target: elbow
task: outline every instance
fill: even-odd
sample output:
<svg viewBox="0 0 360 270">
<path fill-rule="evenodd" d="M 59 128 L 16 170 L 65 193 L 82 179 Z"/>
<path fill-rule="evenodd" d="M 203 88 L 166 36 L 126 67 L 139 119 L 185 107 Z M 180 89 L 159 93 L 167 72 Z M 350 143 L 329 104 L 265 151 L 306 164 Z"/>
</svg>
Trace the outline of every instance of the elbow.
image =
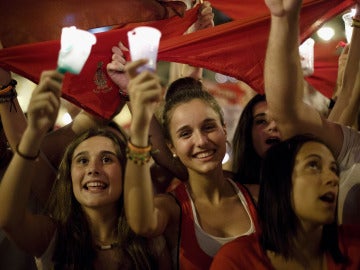
<svg viewBox="0 0 360 270">
<path fill-rule="evenodd" d="M 129 222 L 129 225 L 132 230 L 135 234 L 140 235 L 144 237 L 153 237 L 155 232 L 155 230 L 150 226 L 146 225 L 146 223 L 141 223 L 143 222 L 138 223 L 132 222 L 134 223 Z"/>
</svg>

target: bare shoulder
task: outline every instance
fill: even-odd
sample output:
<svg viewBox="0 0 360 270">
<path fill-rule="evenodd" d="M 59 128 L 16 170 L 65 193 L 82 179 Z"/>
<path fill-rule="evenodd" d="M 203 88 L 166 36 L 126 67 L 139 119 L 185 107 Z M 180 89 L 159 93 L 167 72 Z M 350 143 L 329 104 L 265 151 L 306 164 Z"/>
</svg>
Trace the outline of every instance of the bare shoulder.
<svg viewBox="0 0 360 270">
<path fill-rule="evenodd" d="M 343 144 L 344 139 L 344 135 L 342 130 L 342 126 L 340 124 L 324 119 L 323 122 L 322 128 L 316 133 L 313 135 L 317 136 L 325 142 L 330 148 L 334 153 L 336 157 L 339 155 Z"/>
</svg>

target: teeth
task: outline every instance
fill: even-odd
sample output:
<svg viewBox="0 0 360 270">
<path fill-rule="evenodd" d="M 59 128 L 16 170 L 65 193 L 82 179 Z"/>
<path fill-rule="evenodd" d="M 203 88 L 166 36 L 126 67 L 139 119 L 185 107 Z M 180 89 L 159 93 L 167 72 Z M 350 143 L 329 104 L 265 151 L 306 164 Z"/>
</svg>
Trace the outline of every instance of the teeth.
<svg viewBox="0 0 360 270">
<path fill-rule="evenodd" d="M 106 187 L 106 184 L 102 182 L 90 182 L 86 184 L 87 189 L 88 188 L 95 187 Z"/>
<path fill-rule="evenodd" d="M 206 152 L 199 153 L 195 156 L 198 158 L 205 158 L 211 155 L 212 153 L 213 155 L 213 151 L 208 151 Z"/>
</svg>

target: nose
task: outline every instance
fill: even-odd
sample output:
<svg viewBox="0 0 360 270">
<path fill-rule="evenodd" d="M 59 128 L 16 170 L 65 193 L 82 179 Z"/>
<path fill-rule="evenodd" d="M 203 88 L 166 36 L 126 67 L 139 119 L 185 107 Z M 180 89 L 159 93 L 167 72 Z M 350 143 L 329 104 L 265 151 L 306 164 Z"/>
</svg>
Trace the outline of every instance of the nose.
<svg viewBox="0 0 360 270">
<path fill-rule="evenodd" d="M 338 186 L 339 184 L 339 179 L 340 179 L 338 175 L 333 171 L 329 169 L 325 176 L 324 177 L 326 186 L 327 185 L 334 186 Z"/>
<path fill-rule="evenodd" d="M 98 175 L 100 171 L 100 165 L 98 161 L 96 160 L 90 160 L 87 167 L 87 174 L 90 175 Z"/>
<path fill-rule="evenodd" d="M 198 132 L 194 132 L 194 141 L 196 145 L 201 147 L 201 146 L 205 145 L 208 141 L 208 139 L 207 135 L 201 132 L 202 131 L 196 131 Z"/>
<path fill-rule="evenodd" d="M 268 131 L 278 132 L 276 131 L 278 131 L 276 123 L 274 120 L 270 120 L 268 127 L 267 126 Z"/>
</svg>

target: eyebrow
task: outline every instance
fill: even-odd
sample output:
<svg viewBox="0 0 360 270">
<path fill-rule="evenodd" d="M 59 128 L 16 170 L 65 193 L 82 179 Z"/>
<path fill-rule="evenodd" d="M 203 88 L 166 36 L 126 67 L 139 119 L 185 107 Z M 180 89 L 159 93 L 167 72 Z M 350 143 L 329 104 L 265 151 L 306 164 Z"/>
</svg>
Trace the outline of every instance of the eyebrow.
<svg viewBox="0 0 360 270">
<path fill-rule="evenodd" d="M 259 113 L 253 116 L 255 117 L 252 118 L 256 119 L 255 118 L 263 116 L 266 116 L 266 113 L 262 112 L 264 113 Z"/>
<path fill-rule="evenodd" d="M 201 124 L 204 124 L 216 122 L 216 119 L 212 118 L 207 118 L 203 120 Z M 187 129 L 191 127 L 188 125 L 187 125 L 180 127 L 176 132 L 176 134 L 183 132 L 182 131 Z"/>
<path fill-rule="evenodd" d="M 310 154 L 306 156 L 305 159 L 311 158 L 314 157 L 318 158 L 322 160 L 323 160 L 322 156 L 321 156 L 317 154 Z M 339 167 L 337 162 L 334 160 L 330 163 L 336 165 L 338 167 Z"/>
<path fill-rule="evenodd" d="M 117 154 L 114 152 L 108 150 L 104 150 L 100 152 L 101 155 L 106 154 L 112 155 L 116 157 L 117 157 Z M 83 155 L 87 155 L 88 153 L 88 151 L 84 151 L 80 152 L 73 156 L 72 160 L 76 159 L 79 156 Z"/>
</svg>

